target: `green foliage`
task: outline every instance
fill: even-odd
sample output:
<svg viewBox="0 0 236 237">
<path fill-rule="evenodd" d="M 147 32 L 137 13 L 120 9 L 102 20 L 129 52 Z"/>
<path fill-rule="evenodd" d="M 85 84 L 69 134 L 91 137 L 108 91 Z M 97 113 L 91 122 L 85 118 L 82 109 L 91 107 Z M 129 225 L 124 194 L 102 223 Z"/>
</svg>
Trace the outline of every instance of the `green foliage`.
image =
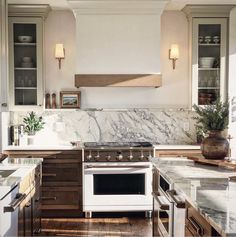
<svg viewBox="0 0 236 237">
<path fill-rule="evenodd" d="M 211 105 L 207 105 L 203 107 L 201 106 L 193 105 L 193 107 L 198 115 L 198 117 L 193 118 L 197 120 L 196 128 L 198 127 L 202 129 L 204 131 L 210 131 L 214 130 L 218 131 L 222 131 L 228 127 L 229 117 L 229 105 L 228 101 L 224 102 L 222 102 L 218 99 Z"/>
<path fill-rule="evenodd" d="M 29 135 L 35 135 L 36 132 L 41 130 L 42 129 L 43 129 L 45 122 L 43 122 L 43 120 L 41 116 L 39 117 L 36 116 L 35 112 L 31 111 L 33 112 L 30 112 L 28 116 L 23 119 L 24 124 L 25 126 L 24 131 Z"/>
</svg>

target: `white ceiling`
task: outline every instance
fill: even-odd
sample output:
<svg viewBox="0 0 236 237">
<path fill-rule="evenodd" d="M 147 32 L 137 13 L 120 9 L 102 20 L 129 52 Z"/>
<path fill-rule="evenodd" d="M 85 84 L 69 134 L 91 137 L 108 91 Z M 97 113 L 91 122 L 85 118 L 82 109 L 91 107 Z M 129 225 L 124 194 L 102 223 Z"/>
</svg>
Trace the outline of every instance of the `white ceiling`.
<svg viewBox="0 0 236 237">
<path fill-rule="evenodd" d="M 236 4 L 236 0 L 169 0 L 169 2 L 166 7 L 166 10 L 180 10 L 187 4 L 212 4 Z M 49 4 L 52 8 L 53 9 L 57 10 L 68 9 L 70 8 L 68 3 L 67 0 L 8 0 L 8 3 L 15 4 Z M 98 1 L 100 0 L 96 0 L 94 1 Z M 153 1 L 157 1 L 159 0 L 155 0 Z M 87 0 L 82 0 L 85 1 Z M 108 1 L 110 0 L 105 0 Z"/>
</svg>

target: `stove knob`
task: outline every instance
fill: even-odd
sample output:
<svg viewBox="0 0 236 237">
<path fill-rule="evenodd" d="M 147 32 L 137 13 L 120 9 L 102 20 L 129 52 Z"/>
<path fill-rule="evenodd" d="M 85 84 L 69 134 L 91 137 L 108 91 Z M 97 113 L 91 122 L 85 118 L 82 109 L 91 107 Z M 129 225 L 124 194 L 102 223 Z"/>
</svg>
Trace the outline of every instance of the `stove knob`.
<svg viewBox="0 0 236 237">
<path fill-rule="evenodd" d="M 139 159 L 142 160 L 144 159 L 143 149 L 142 151 L 141 149 L 141 154 Z"/>
<path fill-rule="evenodd" d="M 132 150 L 131 152 L 130 150 L 129 160 L 132 160 L 133 158 Z"/>
<path fill-rule="evenodd" d="M 109 155 L 108 154 L 106 158 L 108 162 L 109 161 L 111 160 L 111 156 Z"/>
<path fill-rule="evenodd" d="M 88 159 L 86 160 L 91 160 L 92 159 L 92 155 L 90 150 L 89 153 L 86 158 Z"/>
<path fill-rule="evenodd" d="M 123 159 L 123 156 L 120 151 L 119 153 L 118 151 L 117 160 L 119 160 L 119 161 Z"/>
<path fill-rule="evenodd" d="M 99 151 L 98 151 L 96 156 L 94 157 L 96 161 L 98 161 L 100 157 Z"/>
<path fill-rule="evenodd" d="M 144 159 L 144 156 L 142 154 L 139 159 L 142 160 Z"/>
</svg>

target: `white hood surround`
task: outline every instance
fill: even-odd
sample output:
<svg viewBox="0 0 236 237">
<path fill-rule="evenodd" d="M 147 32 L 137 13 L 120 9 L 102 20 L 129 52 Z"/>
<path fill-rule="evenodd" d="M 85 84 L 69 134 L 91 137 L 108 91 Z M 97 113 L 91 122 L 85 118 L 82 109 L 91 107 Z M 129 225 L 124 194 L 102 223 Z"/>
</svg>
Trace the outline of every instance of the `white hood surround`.
<svg viewBox="0 0 236 237">
<path fill-rule="evenodd" d="M 161 15 L 167 2 L 158 0 L 152 1 L 106 1 L 68 0 L 76 18 L 76 25 L 77 43 L 76 47 L 77 53 L 76 74 L 82 73 L 87 74 L 99 73 L 103 74 L 110 73 L 115 73 L 119 74 L 126 73 L 161 73 L 160 60 L 160 37 Z"/>
<path fill-rule="evenodd" d="M 161 15 L 167 2 L 158 0 L 150 1 L 135 0 L 106 1 L 99 0 L 91 1 L 84 0 L 80 1 L 74 0 L 69 0 L 68 2 L 74 13 L 76 20 L 76 63 L 75 74 L 161 74 L 160 46 L 161 24 Z M 156 107 L 155 103 L 156 99 L 150 100 L 150 96 L 155 98 L 159 89 L 131 88 L 82 88 L 82 108 L 141 108 Z"/>
</svg>

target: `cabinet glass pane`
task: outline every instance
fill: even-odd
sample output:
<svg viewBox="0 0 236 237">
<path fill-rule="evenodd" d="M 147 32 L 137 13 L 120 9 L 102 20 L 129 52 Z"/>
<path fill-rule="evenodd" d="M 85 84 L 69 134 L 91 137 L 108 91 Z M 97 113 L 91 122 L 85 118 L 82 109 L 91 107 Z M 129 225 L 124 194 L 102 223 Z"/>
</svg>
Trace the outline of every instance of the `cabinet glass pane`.
<svg viewBox="0 0 236 237">
<path fill-rule="evenodd" d="M 32 24 L 14 23 L 13 26 L 14 50 L 14 79 L 15 101 L 15 105 L 37 105 L 37 43 L 36 38 L 37 40 L 36 29 L 36 24 Z"/>
<path fill-rule="evenodd" d="M 221 24 L 199 24 L 198 33 L 199 31 L 198 40 L 198 66 L 199 64 L 198 73 L 198 101 L 199 105 L 203 105 L 210 104 L 216 100 L 220 95 L 220 67 L 221 49 L 220 45 L 221 37 Z"/>
</svg>

